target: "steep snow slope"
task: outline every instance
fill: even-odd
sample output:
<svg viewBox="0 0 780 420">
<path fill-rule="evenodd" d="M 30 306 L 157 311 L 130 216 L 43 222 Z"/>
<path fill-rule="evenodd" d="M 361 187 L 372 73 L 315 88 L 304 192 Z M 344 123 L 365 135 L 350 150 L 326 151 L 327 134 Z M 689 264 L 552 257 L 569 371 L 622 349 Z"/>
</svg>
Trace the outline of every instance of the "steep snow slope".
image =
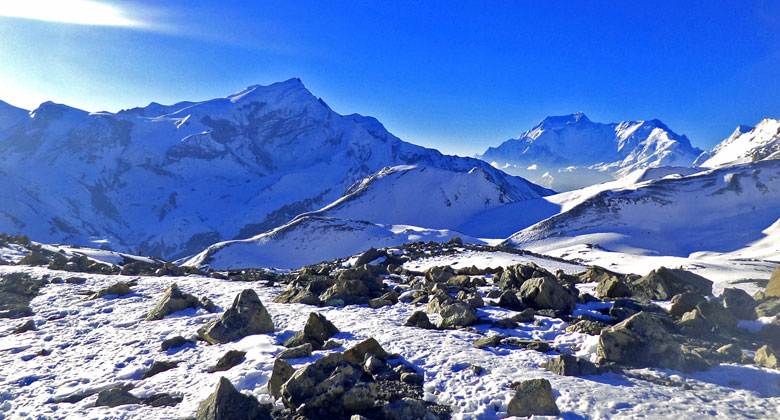
<svg viewBox="0 0 780 420">
<path fill-rule="evenodd" d="M 742 250 L 766 238 L 764 231 L 778 221 L 780 204 L 780 161 L 771 160 L 722 168 L 687 176 L 674 176 L 601 192 L 558 214 L 512 235 L 508 240 L 511 245 L 547 251 L 579 244 L 592 244 L 606 250 L 636 254 L 686 257 L 693 253 L 704 251 L 726 253 Z"/>
<path fill-rule="evenodd" d="M 712 150 L 702 153 L 693 165 L 710 168 L 728 165 L 753 162 L 765 159 L 780 159 L 780 120 L 766 118 L 754 127 L 740 126 L 727 138 L 717 145 Z"/>
<path fill-rule="evenodd" d="M 182 102 L 168 106 L 156 104 L 115 113 L 90 113 L 48 101 L 28 115 L 11 106 L 0 106 L 0 232 L 28 234 L 33 240 L 107 247 L 114 250 L 171 258 L 191 255 L 218 241 L 251 237 L 286 223 L 300 213 L 314 210 L 336 200 L 353 184 L 386 166 L 415 165 L 466 173 L 477 167 L 502 190 L 506 200 L 513 201 L 539 197 L 550 192 L 517 177 L 512 177 L 479 160 L 443 155 L 437 151 L 406 143 L 389 133 L 376 119 L 355 114 L 341 116 L 311 94 L 297 78 L 267 86 L 252 86 L 229 97 L 199 102 Z"/>
<path fill-rule="evenodd" d="M 492 147 L 479 157 L 512 174 L 524 176 L 539 184 L 560 191 L 571 190 L 621 177 L 636 169 L 665 166 L 689 166 L 702 151 L 691 146 L 687 137 L 676 134 L 658 120 L 642 121 L 626 121 L 619 123 L 605 124 L 592 122 L 582 113 L 563 116 L 547 117 L 536 126 L 515 139 L 508 140 L 496 147 Z"/>
</svg>

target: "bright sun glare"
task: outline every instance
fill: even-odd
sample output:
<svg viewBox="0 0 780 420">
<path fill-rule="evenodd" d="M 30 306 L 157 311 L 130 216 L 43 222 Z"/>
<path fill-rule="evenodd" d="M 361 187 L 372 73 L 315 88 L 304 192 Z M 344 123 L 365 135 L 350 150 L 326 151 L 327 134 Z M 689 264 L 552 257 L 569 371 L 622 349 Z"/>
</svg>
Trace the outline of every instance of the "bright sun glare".
<svg viewBox="0 0 780 420">
<path fill-rule="evenodd" d="M 86 0 L 31 0 L 13 1 L 1 0 L 0 5 L 0 16 L 12 17 L 75 24 L 132 27 L 142 26 L 141 23 L 123 16 L 123 11 L 118 7 L 104 3 Z"/>
</svg>

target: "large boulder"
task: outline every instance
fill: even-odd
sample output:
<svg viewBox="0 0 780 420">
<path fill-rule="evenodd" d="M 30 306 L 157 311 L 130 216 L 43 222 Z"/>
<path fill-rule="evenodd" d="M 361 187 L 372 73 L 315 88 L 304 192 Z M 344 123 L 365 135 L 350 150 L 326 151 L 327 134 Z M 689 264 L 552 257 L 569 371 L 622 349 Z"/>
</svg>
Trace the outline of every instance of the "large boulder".
<svg viewBox="0 0 780 420">
<path fill-rule="evenodd" d="M 311 344 L 314 350 L 318 350 L 322 348 L 326 340 L 339 332 L 338 328 L 333 325 L 325 316 L 318 313 L 311 312 L 303 330 L 298 332 L 283 343 L 284 347 L 296 347 L 305 344 Z"/>
<path fill-rule="evenodd" d="M 437 327 L 442 329 L 463 327 L 473 325 L 478 319 L 474 308 L 470 305 L 461 301 L 457 301 L 442 307 L 439 311 L 439 320 Z"/>
<path fill-rule="evenodd" d="M 438 417 L 431 412 L 422 401 L 415 399 L 406 397 L 383 406 L 381 411 L 382 415 L 385 420 L 438 420 Z"/>
<path fill-rule="evenodd" d="M 544 277 L 532 278 L 524 282 L 519 291 L 523 303 L 534 309 L 550 309 L 558 311 L 569 311 L 573 308 L 576 301 L 576 296 L 559 284 L 554 278 Z"/>
<path fill-rule="evenodd" d="M 154 308 L 146 316 L 145 320 L 159 320 L 172 313 L 189 308 L 195 308 L 202 306 L 211 312 L 215 310 L 212 304 L 207 300 L 203 301 L 192 295 L 183 292 L 179 289 L 177 284 L 175 282 L 167 288 L 163 296 Z"/>
<path fill-rule="evenodd" d="M 428 318 L 427 314 L 421 311 L 415 311 L 406 321 L 403 326 L 411 326 L 426 329 L 435 329 L 436 327 Z"/>
<path fill-rule="evenodd" d="M 568 376 L 582 376 L 595 375 L 600 373 L 599 368 L 594 364 L 586 360 L 567 354 L 562 354 L 555 358 L 543 363 L 540 366 L 557 375 Z"/>
<path fill-rule="evenodd" d="M 547 379 L 532 379 L 521 382 L 515 386 L 516 392 L 515 396 L 511 399 L 508 405 L 508 416 L 527 417 L 537 415 L 547 415 L 552 416 L 559 415 L 560 411 L 557 407 L 551 385 Z"/>
<path fill-rule="evenodd" d="M 780 266 L 774 270 L 766 287 L 765 291 L 765 295 L 769 297 L 780 297 Z"/>
<path fill-rule="evenodd" d="M 368 338 L 345 351 L 342 358 L 351 363 L 358 365 L 362 363 L 367 354 L 372 354 L 382 359 L 388 358 L 388 354 L 374 338 Z"/>
<path fill-rule="evenodd" d="M 272 420 L 271 413 L 272 408 L 271 404 L 261 404 L 252 396 L 243 394 L 237 390 L 228 379 L 221 377 L 214 392 L 199 404 L 196 414 L 196 420 Z"/>
<path fill-rule="evenodd" d="M 141 404 L 142 402 L 141 398 L 136 397 L 129 392 L 132 386 L 126 385 L 121 385 L 98 392 L 98 397 L 95 403 L 95 407 L 103 406 L 110 407 L 114 407 L 122 405 L 135 404 Z"/>
<path fill-rule="evenodd" d="M 760 366 L 775 369 L 780 369 L 780 352 L 773 348 L 768 345 L 764 345 L 756 351 L 754 358 L 755 363 Z"/>
<path fill-rule="evenodd" d="M 0 277 L 0 318 L 15 318 L 32 315 L 32 311 L 28 305 L 30 302 L 48 282 L 44 279 L 34 278 L 25 273 L 14 273 L 2 274 Z"/>
<path fill-rule="evenodd" d="M 671 301 L 672 304 L 669 311 L 673 317 L 678 318 L 682 317 L 686 313 L 692 311 L 699 303 L 707 301 L 706 299 L 698 293 L 693 291 L 687 291 L 685 292 L 674 296 Z"/>
<path fill-rule="evenodd" d="M 757 305 L 755 301 L 748 293 L 741 289 L 731 288 L 727 288 L 723 291 L 722 298 L 724 307 L 730 311 L 736 318 L 747 320 L 755 320 L 757 316 L 755 309 Z"/>
<path fill-rule="evenodd" d="M 202 327 L 198 331 L 198 337 L 211 344 L 231 342 L 249 335 L 274 332 L 274 326 L 270 315 L 253 289 L 245 289 L 237 296 L 229 309 L 221 316 Z"/>
<path fill-rule="evenodd" d="M 276 399 L 282 397 L 281 390 L 282 385 L 290 379 L 295 372 L 295 369 L 288 362 L 281 358 L 277 358 L 274 363 L 273 370 L 267 385 L 269 393 Z"/>
<path fill-rule="evenodd" d="M 209 373 L 213 373 L 219 371 L 226 371 L 239 364 L 244 358 L 247 352 L 235 350 L 229 350 L 219 359 L 215 366 L 209 369 Z"/>
<path fill-rule="evenodd" d="M 662 267 L 652 271 L 643 277 L 631 283 L 630 286 L 633 296 L 637 298 L 651 300 L 667 300 L 678 294 L 688 291 L 693 291 L 707 297 L 712 294 L 712 287 L 713 283 L 709 280 L 696 274 L 680 269 L 669 269 Z"/>
<path fill-rule="evenodd" d="M 739 320 L 732 313 L 725 308 L 715 299 L 714 299 L 697 304 L 696 309 L 706 321 L 720 329 L 729 330 L 733 330 L 736 326 Z"/>
<path fill-rule="evenodd" d="M 602 275 L 596 289 L 596 296 L 601 300 L 629 297 L 631 296 L 631 291 L 628 282 L 620 276 L 616 275 Z"/>
<path fill-rule="evenodd" d="M 612 363 L 629 367 L 657 367 L 679 369 L 682 365 L 683 360 L 680 344 L 671 337 L 664 324 L 658 315 L 645 312 L 640 312 L 614 326 L 603 330 L 600 334 L 598 348 L 598 355 L 601 362 Z"/>
</svg>

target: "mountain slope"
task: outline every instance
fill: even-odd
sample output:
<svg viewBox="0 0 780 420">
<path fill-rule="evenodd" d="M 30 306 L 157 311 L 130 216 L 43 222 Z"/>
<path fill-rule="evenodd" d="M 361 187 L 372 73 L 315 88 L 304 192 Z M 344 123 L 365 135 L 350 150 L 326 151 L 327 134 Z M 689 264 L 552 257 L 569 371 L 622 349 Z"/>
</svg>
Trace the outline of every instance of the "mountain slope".
<svg viewBox="0 0 780 420">
<path fill-rule="evenodd" d="M 547 117 L 536 126 L 515 139 L 508 140 L 496 147 L 489 148 L 479 157 L 512 174 L 526 177 L 541 185 L 560 191 L 571 190 L 621 177 L 636 169 L 665 166 L 689 166 L 702 151 L 692 147 L 687 137 L 676 134 L 658 120 L 642 121 L 626 121 L 619 123 L 605 124 L 592 122 L 582 113 L 564 116 Z"/>
<path fill-rule="evenodd" d="M 355 114 L 339 115 L 310 93 L 297 78 L 267 86 L 252 86 L 229 97 L 199 102 L 182 102 L 167 106 L 158 104 L 112 113 L 91 113 L 47 101 L 28 115 L 12 107 L 1 107 L 0 147 L 0 231 L 25 234 L 38 241 L 100 246 L 120 251 L 171 258 L 191 255 L 218 241 L 251 237 L 281 225 L 301 213 L 317 209 L 339 198 L 351 185 L 387 166 L 414 165 L 467 173 L 477 166 L 501 189 L 507 200 L 534 198 L 551 193 L 523 179 L 507 175 L 480 160 L 443 155 L 435 150 L 407 143 L 390 134 L 376 119 Z"/>
<path fill-rule="evenodd" d="M 688 176 L 670 177 L 601 192 L 567 210 L 512 235 L 508 240 L 509 244 L 538 250 L 582 244 L 592 244 L 608 250 L 636 254 L 678 256 L 685 257 L 696 252 L 714 252 L 725 253 L 743 250 L 766 238 L 769 227 L 778 222 L 780 202 L 780 159 L 725 167 Z"/>
<path fill-rule="evenodd" d="M 754 127 L 740 126 L 727 138 L 717 145 L 711 150 L 703 153 L 697 159 L 693 166 L 711 168 L 728 165 L 753 162 L 765 159 L 780 159 L 780 120 L 766 118 Z"/>
</svg>

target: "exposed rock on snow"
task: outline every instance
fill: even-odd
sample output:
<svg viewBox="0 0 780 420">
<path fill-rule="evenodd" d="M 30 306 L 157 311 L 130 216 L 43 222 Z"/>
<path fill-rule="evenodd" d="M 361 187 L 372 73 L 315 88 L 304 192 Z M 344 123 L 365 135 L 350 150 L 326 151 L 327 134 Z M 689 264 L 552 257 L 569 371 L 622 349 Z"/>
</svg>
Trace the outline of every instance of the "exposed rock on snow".
<svg viewBox="0 0 780 420">
<path fill-rule="evenodd" d="M 243 361 L 246 354 L 246 351 L 233 350 L 229 350 L 219 359 L 215 366 L 209 369 L 209 373 L 212 373 L 220 371 L 226 371 L 237 365 Z"/>
<path fill-rule="evenodd" d="M 274 324 L 268 312 L 253 289 L 244 289 L 235 299 L 231 307 L 224 312 L 219 318 L 212 321 L 198 330 L 198 337 L 211 344 L 220 343 L 225 343 L 239 339 L 249 335 L 274 332 Z"/>
<path fill-rule="evenodd" d="M 602 362 L 613 362 L 623 366 L 642 367 L 655 366 L 673 369 L 681 369 L 683 360 L 680 344 L 670 337 L 661 321 L 655 316 L 646 312 L 640 312 L 614 326 L 602 331 L 599 339 L 598 356 Z"/>
<path fill-rule="evenodd" d="M 230 381 L 224 377 L 221 377 L 213 394 L 200 403 L 196 415 L 196 420 L 271 420 L 271 410 L 272 406 L 269 404 L 261 404 L 252 396 L 243 394 L 236 390 Z"/>
<path fill-rule="evenodd" d="M 199 299 L 193 295 L 182 292 L 174 282 L 165 292 L 162 298 L 146 317 L 146 320 L 157 320 L 162 319 L 166 316 L 179 311 L 189 308 L 196 308 L 201 306 L 208 311 L 213 313 L 216 309 L 213 303 L 205 299 Z"/>
<path fill-rule="evenodd" d="M 509 403 L 508 408 L 508 414 L 511 416 L 526 417 L 537 415 L 559 415 L 560 411 L 557 406 L 550 382 L 545 379 L 533 379 L 520 382 L 515 387 L 516 393 Z"/>
</svg>

